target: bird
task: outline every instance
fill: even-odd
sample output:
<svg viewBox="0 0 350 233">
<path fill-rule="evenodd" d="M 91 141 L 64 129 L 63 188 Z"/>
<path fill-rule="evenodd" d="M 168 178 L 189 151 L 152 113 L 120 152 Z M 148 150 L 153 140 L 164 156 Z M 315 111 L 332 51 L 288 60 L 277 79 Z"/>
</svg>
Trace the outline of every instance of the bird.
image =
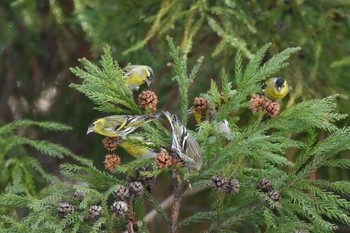
<svg viewBox="0 0 350 233">
<path fill-rule="evenodd" d="M 121 139 L 125 139 L 127 135 L 133 132 L 143 124 L 157 119 L 160 117 L 160 114 L 151 114 L 147 115 L 113 115 L 97 119 L 92 122 L 88 127 L 87 134 L 94 132 L 101 135 L 109 137 L 120 137 Z"/>
<path fill-rule="evenodd" d="M 195 139 L 182 124 L 178 118 L 177 115 L 171 114 L 167 111 L 163 112 L 166 117 L 171 125 L 172 131 L 172 143 L 171 148 L 179 158 L 183 160 L 190 170 L 197 170 L 197 171 L 201 169 L 203 163 L 202 159 L 202 155 L 201 149 L 198 143 Z"/>
<path fill-rule="evenodd" d="M 142 84 L 146 83 L 148 87 L 149 88 L 150 88 L 154 75 L 152 68 L 148 66 L 144 65 L 127 65 L 127 66 L 123 68 L 123 76 L 125 79 L 126 84 L 133 90 L 138 90 Z"/>
<path fill-rule="evenodd" d="M 227 119 L 225 119 L 220 122 L 219 123 L 218 127 L 220 131 L 221 132 L 225 134 L 230 134 L 231 132 L 231 130 L 229 122 L 228 123 Z"/>
<path fill-rule="evenodd" d="M 149 148 L 148 146 L 152 145 L 152 142 L 140 136 L 129 136 L 124 139 L 125 140 L 120 140 L 119 145 L 134 158 L 139 159 L 155 158 L 157 154 L 154 150 Z"/>
<path fill-rule="evenodd" d="M 205 115 L 201 114 L 196 111 L 194 107 L 192 107 L 188 110 L 188 114 L 192 114 L 197 123 L 198 124 L 202 123 L 204 121 L 205 117 Z"/>
<path fill-rule="evenodd" d="M 287 81 L 282 78 L 278 78 L 276 77 L 274 78 L 269 78 L 265 83 L 263 89 L 264 87 L 264 95 L 269 99 L 274 101 L 283 99 L 288 93 L 289 89 L 289 87 Z"/>
</svg>

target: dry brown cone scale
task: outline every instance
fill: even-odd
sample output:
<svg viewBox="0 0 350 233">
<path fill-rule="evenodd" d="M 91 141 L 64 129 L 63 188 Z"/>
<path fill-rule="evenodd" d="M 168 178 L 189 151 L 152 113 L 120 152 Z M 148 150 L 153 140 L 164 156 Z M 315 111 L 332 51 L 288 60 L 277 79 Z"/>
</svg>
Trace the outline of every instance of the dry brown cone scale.
<svg viewBox="0 0 350 233">
<path fill-rule="evenodd" d="M 262 109 L 266 110 L 267 114 L 271 117 L 276 117 L 280 111 L 280 105 L 278 102 L 272 101 L 271 101 L 264 96 L 262 95 L 257 94 L 253 96 L 250 101 L 250 109 L 254 112 L 258 112 Z"/>
<path fill-rule="evenodd" d="M 149 109 L 152 113 L 155 113 L 157 110 L 158 97 L 157 96 L 153 91 L 149 90 L 145 91 L 143 91 L 139 94 L 138 98 L 138 102 L 140 107 L 145 110 Z"/>
<path fill-rule="evenodd" d="M 111 171 L 109 172 L 113 172 L 116 166 L 121 164 L 121 161 L 120 157 L 114 154 L 107 154 L 105 157 L 104 163 L 106 170 Z"/>
<path fill-rule="evenodd" d="M 175 157 L 171 155 L 168 151 L 162 149 L 156 158 L 156 165 L 160 168 L 168 168 L 172 166 L 181 166 L 183 165 L 183 161 L 178 158 Z"/>
<path fill-rule="evenodd" d="M 271 101 L 267 101 L 269 102 L 266 102 L 265 106 L 265 110 L 266 110 L 268 115 L 271 117 L 276 117 L 278 114 L 280 110 L 280 104 L 277 102 Z"/>
<path fill-rule="evenodd" d="M 265 105 L 268 100 L 263 96 L 258 94 L 257 94 L 253 96 L 250 101 L 250 109 L 254 112 L 258 112 L 260 109 L 265 108 Z"/>
<path fill-rule="evenodd" d="M 195 98 L 193 103 L 195 112 L 202 115 L 205 115 L 210 108 L 210 104 L 208 100 L 204 98 L 200 97 L 197 97 Z"/>
<path fill-rule="evenodd" d="M 205 120 L 212 119 L 214 116 L 214 111 L 210 109 L 210 104 L 208 100 L 202 97 L 197 97 L 194 99 L 193 106 L 193 111 L 200 116 L 199 119 L 195 119 L 198 121 L 196 122 L 201 122 Z"/>
<path fill-rule="evenodd" d="M 118 144 L 118 138 L 105 137 L 102 141 L 104 147 L 109 151 L 113 151 L 117 148 Z"/>
</svg>

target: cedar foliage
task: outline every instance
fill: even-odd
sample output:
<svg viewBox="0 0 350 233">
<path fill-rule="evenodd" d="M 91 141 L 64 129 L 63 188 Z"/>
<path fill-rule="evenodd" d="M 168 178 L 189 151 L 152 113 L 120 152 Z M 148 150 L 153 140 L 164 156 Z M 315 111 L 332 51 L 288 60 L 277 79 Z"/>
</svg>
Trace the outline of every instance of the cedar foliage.
<svg viewBox="0 0 350 233">
<path fill-rule="evenodd" d="M 204 165 L 200 171 L 192 172 L 184 168 L 179 168 L 183 191 L 189 191 L 188 180 L 194 190 L 206 190 L 207 206 L 199 206 L 186 217 L 181 215 L 177 222 L 175 231 L 184 231 L 193 225 L 205 232 L 246 232 L 250 230 L 256 232 L 295 232 L 303 230 L 313 232 L 334 232 L 339 224 L 350 225 L 349 211 L 350 203 L 341 196 L 350 194 L 350 183 L 346 181 L 334 181 L 312 178 L 311 174 L 323 167 L 335 167 L 345 169 L 350 168 L 350 160 L 338 158 L 340 152 L 350 149 L 350 131 L 349 127 L 339 128 L 334 124 L 347 116 L 336 112 L 336 95 L 320 99 L 307 100 L 284 108 L 276 118 L 253 116 L 254 121 L 238 127 L 239 117 L 249 111 L 249 102 L 251 94 L 261 91 L 262 82 L 287 66 L 287 59 L 301 48 L 289 48 L 262 62 L 271 44 L 266 44 L 253 55 L 247 65 L 243 65 L 242 52 L 237 52 L 234 64 L 235 74 L 231 75 L 222 72 L 220 84 L 212 81 L 209 91 L 202 95 L 209 100 L 211 106 L 217 106 L 214 119 L 200 123 L 191 131 L 201 146 Z M 137 160 L 117 166 L 112 173 L 97 169 L 92 163 L 81 161 L 81 164 L 62 164 L 61 169 L 63 174 L 76 182 L 72 187 L 65 182 L 56 182 L 56 178 L 46 179 L 53 184 L 46 187 L 45 194 L 38 196 L 30 195 L 32 188 L 27 188 L 28 192 L 12 192 L 0 195 L 0 206 L 14 210 L 18 207 L 27 209 L 29 213 L 26 217 L 6 213 L 1 215 L 0 229 L 9 232 L 40 232 L 44 231 L 65 232 L 110 232 L 126 230 L 128 219 L 115 216 L 109 208 L 113 199 L 112 194 L 119 185 L 128 185 L 127 177 L 130 171 L 151 166 L 155 170 L 142 172 L 146 177 L 157 176 L 161 173 L 172 173 L 174 169 L 160 169 L 154 166 L 154 159 Z M 75 67 L 70 70 L 84 81 L 80 84 L 72 84 L 71 86 L 92 100 L 97 110 L 112 114 L 142 114 L 122 77 L 122 72 L 117 62 L 112 57 L 110 47 L 105 47 L 99 66 L 85 59 L 81 60 L 83 68 Z M 187 110 L 191 101 L 188 96 L 189 86 L 193 83 L 202 59 L 188 72 L 187 59 L 169 36 L 168 41 L 177 81 L 181 96 L 181 107 L 178 111 L 185 126 L 189 116 Z M 138 196 L 130 203 L 141 232 L 150 232 L 146 220 L 146 202 L 162 217 L 164 222 L 170 224 L 173 215 L 169 215 L 161 206 L 161 201 L 152 196 L 152 192 L 145 190 L 144 197 Z M 134 134 L 140 134 L 153 142 L 152 149 L 170 148 L 171 135 L 161 123 L 153 122 Z M 236 178 L 240 183 L 240 192 L 233 194 L 229 194 L 211 187 L 211 178 L 217 175 Z M 281 201 L 273 201 L 271 197 L 257 189 L 257 184 L 266 176 L 281 195 Z M 53 156 L 57 154 L 57 146 L 45 143 L 28 143 L 27 139 L 21 137 L 20 144 L 28 144 L 43 152 Z M 57 205 L 64 200 L 75 206 L 75 211 L 61 220 L 57 215 Z M 102 205 L 104 215 L 96 221 L 87 219 L 89 208 L 94 205 Z M 16 125 L 10 124 L 0 129 L 0 134 L 12 145 L 18 144 L 18 138 L 7 135 Z M 223 133 L 218 126 L 223 119 L 227 119 L 230 124 L 231 132 Z M 81 191 L 84 195 L 83 202 L 73 198 L 72 191 Z M 56 124 L 35 123 L 50 129 L 62 129 Z M 289 159 L 285 156 L 286 152 L 292 149 L 297 151 L 295 158 Z M 5 156 L 11 152 L 5 146 L 1 156 Z M 223 92 L 224 104 L 219 100 Z M 320 133 L 327 136 L 320 140 Z M 163 188 L 159 185 L 152 190 Z M 22 122 L 20 126 L 27 124 Z"/>
</svg>

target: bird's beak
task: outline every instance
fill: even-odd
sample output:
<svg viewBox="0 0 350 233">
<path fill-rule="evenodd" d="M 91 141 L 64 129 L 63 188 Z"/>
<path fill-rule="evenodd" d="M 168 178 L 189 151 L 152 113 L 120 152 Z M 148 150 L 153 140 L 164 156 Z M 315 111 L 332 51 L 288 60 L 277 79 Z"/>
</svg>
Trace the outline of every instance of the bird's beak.
<svg viewBox="0 0 350 233">
<path fill-rule="evenodd" d="M 277 87 L 277 92 L 280 93 L 281 93 L 282 89 L 282 87 Z"/>
<path fill-rule="evenodd" d="M 94 132 L 93 126 L 91 123 L 89 126 L 86 134 L 88 134 Z"/>
<path fill-rule="evenodd" d="M 151 83 L 152 81 L 150 79 L 146 79 L 146 82 L 149 89 L 151 85 Z"/>
</svg>

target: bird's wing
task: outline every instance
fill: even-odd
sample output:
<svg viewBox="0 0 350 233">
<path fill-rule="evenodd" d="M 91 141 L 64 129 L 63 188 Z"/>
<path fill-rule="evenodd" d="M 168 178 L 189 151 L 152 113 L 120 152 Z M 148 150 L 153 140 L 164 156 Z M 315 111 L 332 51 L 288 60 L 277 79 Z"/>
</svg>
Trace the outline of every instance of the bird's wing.
<svg viewBox="0 0 350 233">
<path fill-rule="evenodd" d="M 125 126 L 126 122 L 126 120 L 124 116 L 117 115 L 113 115 L 105 118 L 106 120 L 105 129 L 109 129 L 113 132 L 118 131 Z"/>
<path fill-rule="evenodd" d="M 186 141 L 187 141 L 187 149 L 186 153 L 187 157 L 187 162 L 190 169 L 192 169 L 199 170 L 202 166 L 203 163 L 201 155 L 201 151 L 200 147 L 198 143 L 192 136 L 193 135 L 189 135 L 189 136 Z"/>
<path fill-rule="evenodd" d="M 125 78 L 126 76 L 127 78 L 132 76 L 136 74 L 136 76 L 141 77 L 147 76 L 146 75 L 146 68 L 142 68 L 144 67 L 140 65 L 132 65 L 128 66 L 123 69 L 125 73 L 124 74 Z"/>
</svg>

